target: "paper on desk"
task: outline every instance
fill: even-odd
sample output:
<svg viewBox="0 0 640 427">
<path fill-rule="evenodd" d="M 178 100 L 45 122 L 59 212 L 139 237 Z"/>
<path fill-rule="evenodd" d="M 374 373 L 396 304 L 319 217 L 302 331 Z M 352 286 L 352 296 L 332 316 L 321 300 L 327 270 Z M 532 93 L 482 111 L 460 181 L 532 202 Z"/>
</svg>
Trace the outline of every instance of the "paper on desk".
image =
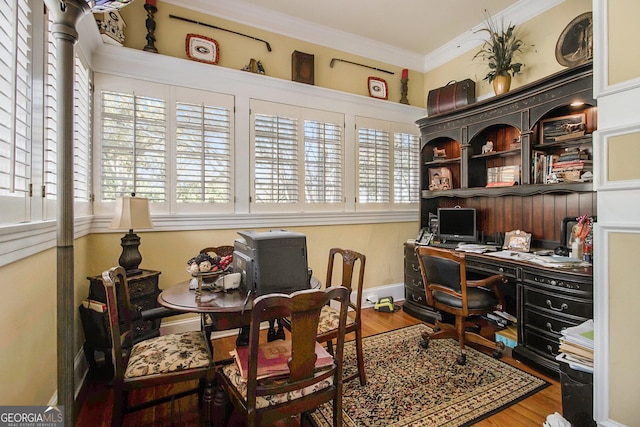
<svg viewBox="0 0 640 427">
<path fill-rule="evenodd" d="M 504 250 L 493 253 L 488 253 L 488 255 L 500 258 L 534 263 L 542 266 L 556 268 L 570 268 L 590 266 L 592 265 L 579 259 L 567 257 L 555 256 L 539 256 L 532 253 Z"/>
</svg>

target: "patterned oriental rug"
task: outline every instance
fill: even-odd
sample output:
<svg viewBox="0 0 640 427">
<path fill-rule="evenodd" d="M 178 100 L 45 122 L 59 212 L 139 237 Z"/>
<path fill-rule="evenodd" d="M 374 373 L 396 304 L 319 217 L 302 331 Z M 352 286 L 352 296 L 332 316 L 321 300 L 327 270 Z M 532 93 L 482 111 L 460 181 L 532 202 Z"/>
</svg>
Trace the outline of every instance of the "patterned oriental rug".
<svg viewBox="0 0 640 427">
<path fill-rule="evenodd" d="M 364 338 L 365 367 L 368 381 L 364 388 L 356 378 L 343 386 L 343 419 L 345 427 L 382 426 L 468 426 L 501 410 L 547 387 L 548 382 L 473 349 L 467 347 L 467 363 L 463 366 L 458 365 L 455 360 L 459 352 L 457 341 L 449 339 L 431 341 L 427 350 L 423 349 L 419 344 L 422 331 L 431 331 L 427 325 L 420 324 Z M 331 427 L 332 412 L 330 403 L 321 406 L 310 416 L 318 427 Z M 351 341 L 345 344 L 345 366 L 348 372 L 353 372 L 356 366 L 355 343 Z"/>
</svg>

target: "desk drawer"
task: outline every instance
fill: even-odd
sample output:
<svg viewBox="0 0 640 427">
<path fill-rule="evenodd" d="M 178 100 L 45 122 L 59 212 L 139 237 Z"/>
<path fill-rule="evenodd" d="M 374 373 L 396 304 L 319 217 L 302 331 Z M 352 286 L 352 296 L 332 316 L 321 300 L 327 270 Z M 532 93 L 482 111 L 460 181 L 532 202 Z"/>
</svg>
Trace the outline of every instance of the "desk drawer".
<svg viewBox="0 0 640 427">
<path fill-rule="evenodd" d="M 469 257 L 466 257 L 466 268 L 473 272 L 484 273 L 489 276 L 491 275 L 500 274 L 508 278 L 514 279 L 518 279 L 518 267 L 504 263 L 495 263 L 490 261 L 480 260 Z"/>
<path fill-rule="evenodd" d="M 543 332 L 559 338 L 563 329 L 581 324 L 588 319 L 580 317 L 572 316 L 565 316 L 555 313 L 546 313 L 530 308 L 524 309 L 524 324 L 533 328 L 538 329 Z"/>
<path fill-rule="evenodd" d="M 555 337 L 553 338 L 540 334 L 528 327 L 525 327 L 524 336 L 524 344 L 526 348 L 539 354 L 547 359 L 555 361 L 555 357 L 559 354 L 559 340 Z"/>
<path fill-rule="evenodd" d="M 525 310 L 531 306 L 539 308 L 541 312 L 546 313 L 551 316 L 559 313 L 570 316 L 575 316 L 587 319 L 592 318 L 593 314 L 593 309 L 591 301 L 581 298 L 549 292 L 545 290 L 524 286 L 524 296 Z"/>
<path fill-rule="evenodd" d="M 410 301 L 419 306 L 428 307 L 427 302 L 426 295 L 424 289 L 411 286 L 405 286 L 405 300 Z"/>
<path fill-rule="evenodd" d="M 130 281 L 129 284 L 129 288 L 130 298 L 132 301 L 135 299 L 141 298 L 147 295 L 157 295 L 158 292 L 157 277 L 150 277 L 134 281 L 136 282 Z"/>
</svg>

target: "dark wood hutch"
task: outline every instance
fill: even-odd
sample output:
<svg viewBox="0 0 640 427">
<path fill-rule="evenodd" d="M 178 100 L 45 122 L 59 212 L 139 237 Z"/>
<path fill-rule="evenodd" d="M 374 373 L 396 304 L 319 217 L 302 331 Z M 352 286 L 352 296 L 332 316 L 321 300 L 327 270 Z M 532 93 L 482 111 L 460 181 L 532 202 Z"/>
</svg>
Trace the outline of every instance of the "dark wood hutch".
<svg viewBox="0 0 640 427">
<path fill-rule="evenodd" d="M 588 63 L 562 71 L 504 94 L 487 99 L 453 111 L 422 118 L 417 121 L 421 134 L 421 188 L 420 227 L 428 227 L 430 217 L 436 214 L 438 207 L 462 206 L 476 208 L 478 215 L 479 240 L 499 242 L 504 232 L 518 229 L 532 233 L 532 248 L 554 248 L 560 244 L 560 229 L 563 218 L 582 215 L 596 215 L 596 194 L 590 181 L 568 181 L 553 183 L 536 183 L 532 167 L 535 155 L 558 155 L 565 150 L 578 148 L 585 153 L 592 154 L 592 133 L 596 127 L 597 109 L 592 90 L 592 64 Z M 561 328 L 580 323 L 592 316 L 592 269 L 561 271 L 493 260 L 480 256 L 471 256 L 469 267 L 479 272 L 506 274 L 513 291 L 511 307 L 519 319 L 518 345 L 514 351 L 515 356 L 557 372 L 558 364 L 555 360 Z M 433 321 L 441 316 L 427 305 L 412 243 L 405 246 L 405 311 L 424 320 Z M 553 119 L 578 115 L 584 118 L 584 134 L 579 133 L 574 137 L 543 141 L 540 134 L 541 124 Z M 516 186 L 488 186 L 488 170 L 507 166 L 516 171 Z M 450 188 L 441 190 L 429 189 L 431 183 L 430 170 L 445 168 L 450 176 Z M 483 153 L 482 146 L 493 141 L 493 151 Z M 434 148 L 445 151 L 446 157 L 434 157 Z"/>
</svg>

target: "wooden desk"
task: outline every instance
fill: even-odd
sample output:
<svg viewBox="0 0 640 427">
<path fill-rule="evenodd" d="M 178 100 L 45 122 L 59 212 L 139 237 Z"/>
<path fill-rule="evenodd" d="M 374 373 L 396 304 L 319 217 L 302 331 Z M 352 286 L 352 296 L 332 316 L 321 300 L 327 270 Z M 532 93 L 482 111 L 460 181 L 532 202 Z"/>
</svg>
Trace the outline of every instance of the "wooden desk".
<svg viewBox="0 0 640 427">
<path fill-rule="evenodd" d="M 557 268 L 547 267 L 515 258 L 511 259 L 499 258 L 484 254 L 466 253 L 467 271 L 489 275 L 501 274 L 509 280 L 505 287 L 507 291 L 515 289 L 515 314 L 518 319 L 518 345 L 512 350 L 515 358 L 542 368 L 555 376 L 559 376 L 559 363 L 554 359 L 559 351 L 559 340 L 562 329 L 579 324 L 593 317 L 593 285 L 592 268 Z M 413 243 L 405 243 L 405 302 L 402 308 L 413 316 L 429 322 L 440 320 L 440 314 L 426 304 L 426 295 L 422 281 Z"/>
</svg>

